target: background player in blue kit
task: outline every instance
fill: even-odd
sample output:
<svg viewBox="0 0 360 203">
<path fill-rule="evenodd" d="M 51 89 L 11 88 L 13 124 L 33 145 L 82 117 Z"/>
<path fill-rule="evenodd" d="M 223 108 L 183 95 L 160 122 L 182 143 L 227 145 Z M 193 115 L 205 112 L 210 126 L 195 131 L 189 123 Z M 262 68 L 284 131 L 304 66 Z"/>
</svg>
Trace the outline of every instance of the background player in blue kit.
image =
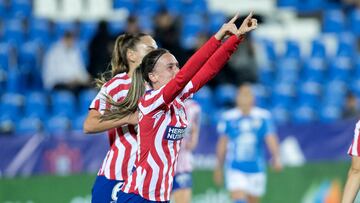
<svg viewBox="0 0 360 203">
<path fill-rule="evenodd" d="M 223 181 L 223 175 L 225 175 L 225 184 L 230 193 L 231 197 L 235 203 L 254 203 L 259 202 L 259 198 L 265 193 L 266 181 L 266 163 L 264 151 L 264 142 L 267 145 L 272 156 L 272 163 L 275 170 L 282 170 L 282 165 L 280 161 L 278 143 L 273 122 L 272 121 L 270 113 L 266 110 L 254 106 L 254 98 L 250 84 L 239 85 L 236 103 L 236 107 L 224 113 L 218 125 L 218 130 L 220 137 L 218 141 L 217 152 L 218 165 L 215 170 L 214 177 L 215 182 L 220 185 Z"/>
</svg>

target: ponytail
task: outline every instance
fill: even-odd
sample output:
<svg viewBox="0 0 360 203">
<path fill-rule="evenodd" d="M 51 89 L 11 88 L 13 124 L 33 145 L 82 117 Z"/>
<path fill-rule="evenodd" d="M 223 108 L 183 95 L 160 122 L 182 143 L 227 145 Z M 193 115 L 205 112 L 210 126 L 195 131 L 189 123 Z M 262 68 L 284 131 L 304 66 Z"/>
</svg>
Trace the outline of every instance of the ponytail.
<svg viewBox="0 0 360 203">
<path fill-rule="evenodd" d="M 142 76 L 142 72 L 141 67 L 137 67 L 132 76 L 132 80 L 130 88 L 127 95 L 123 101 L 119 102 L 114 101 L 109 95 L 105 95 L 106 98 L 108 103 L 112 106 L 110 109 L 105 110 L 105 114 L 102 115 L 100 119 L 103 120 L 115 120 L 113 119 L 119 120 L 131 114 L 136 112 L 138 108 L 138 102 L 141 96 L 144 94 L 145 90 L 145 82 Z"/>
</svg>

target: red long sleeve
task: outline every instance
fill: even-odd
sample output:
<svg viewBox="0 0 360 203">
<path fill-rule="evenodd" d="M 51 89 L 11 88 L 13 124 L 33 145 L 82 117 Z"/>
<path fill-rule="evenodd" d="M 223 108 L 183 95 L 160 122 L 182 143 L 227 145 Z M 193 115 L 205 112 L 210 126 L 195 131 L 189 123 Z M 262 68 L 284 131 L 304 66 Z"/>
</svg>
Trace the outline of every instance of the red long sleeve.
<svg viewBox="0 0 360 203">
<path fill-rule="evenodd" d="M 218 73 L 229 59 L 236 49 L 239 44 L 243 39 L 243 37 L 238 38 L 238 37 L 234 35 L 228 39 L 209 59 L 201 69 L 200 71 L 196 73 L 196 74 L 191 81 L 193 84 L 193 88 L 191 88 L 189 93 L 187 94 L 195 93 Z"/>
<path fill-rule="evenodd" d="M 186 85 L 200 69 L 204 64 L 213 54 L 218 48 L 221 44 L 221 41 L 218 40 L 213 36 L 188 60 L 182 68 L 177 74 L 175 78 L 170 81 L 164 88 L 163 93 L 164 102 L 167 104 L 171 103 L 182 90 Z"/>
</svg>

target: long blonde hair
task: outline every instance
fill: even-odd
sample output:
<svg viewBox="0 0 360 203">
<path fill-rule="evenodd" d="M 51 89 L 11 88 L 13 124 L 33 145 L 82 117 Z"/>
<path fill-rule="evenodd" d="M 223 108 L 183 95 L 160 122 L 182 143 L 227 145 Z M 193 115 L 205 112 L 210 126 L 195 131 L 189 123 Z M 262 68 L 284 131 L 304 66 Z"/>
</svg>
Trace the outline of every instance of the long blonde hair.
<svg viewBox="0 0 360 203">
<path fill-rule="evenodd" d="M 149 78 L 149 74 L 153 71 L 156 63 L 161 56 L 166 53 L 170 53 L 165 49 L 157 49 L 150 52 L 143 58 L 142 62 L 138 68 L 137 67 L 132 76 L 132 80 L 130 88 L 127 95 L 123 101 L 119 102 L 113 101 L 110 96 L 106 95 L 107 99 L 107 102 L 111 104 L 111 108 L 104 111 L 106 112 L 101 116 L 101 120 L 106 120 L 121 119 L 131 114 L 136 112 L 138 108 L 138 102 L 140 98 L 144 94 L 145 90 L 145 81 L 152 87 L 152 83 Z"/>
<path fill-rule="evenodd" d="M 111 61 L 110 65 L 111 69 L 104 72 L 98 77 L 100 78 L 95 79 L 96 86 L 100 89 L 104 84 L 117 74 L 125 72 L 128 73 L 130 68 L 129 67 L 129 63 L 127 57 L 127 53 L 129 49 L 134 49 L 136 45 L 140 42 L 142 37 L 147 36 L 149 35 L 144 33 L 143 33 L 140 33 L 136 34 L 123 34 L 117 37 L 113 50 L 112 55 Z M 98 50 L 101 51 L 103 50 Z"/>
</svg>

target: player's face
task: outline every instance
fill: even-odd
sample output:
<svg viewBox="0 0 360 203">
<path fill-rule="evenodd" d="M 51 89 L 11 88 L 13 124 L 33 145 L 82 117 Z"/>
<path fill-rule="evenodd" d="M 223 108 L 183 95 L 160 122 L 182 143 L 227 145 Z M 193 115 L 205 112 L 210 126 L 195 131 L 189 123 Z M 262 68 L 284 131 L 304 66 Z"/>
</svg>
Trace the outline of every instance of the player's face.
<svg viewBox="0 0 360 203">
<path fill-rule="evenodd" d="M 151 74 L 152 74 L 152 78 L 153 84 L 157 84 L 160 87 L 166 84 L 172 79 L 173 79 L 178 72 L 179 72 L 179 64 L 175 57 L 172 54 L 168 53 L 164 53 L 158 60 Z"/>
<path fill-rule="evenodd" d="M 134 50 L 135 50 L 134 55 L 134 61 L 137 67 L 142 61 L 142 60 L 146 54 L 147 54 L 151 51 L 158 48 L 158 47 L 154 39 L 150 36 L 147 35 L 142 37 L 139 43 L 137 43 Z"/>
<path fill-rule="evenodd" d="M 252 92 L 251 86 L 247 85 L 242 85 L 244 86 L 240 86 L 237 93 L 237 106 L 241 108 L 249 108 L 253 106 L 254 102 L 254 96 Z"/>
</svg>

